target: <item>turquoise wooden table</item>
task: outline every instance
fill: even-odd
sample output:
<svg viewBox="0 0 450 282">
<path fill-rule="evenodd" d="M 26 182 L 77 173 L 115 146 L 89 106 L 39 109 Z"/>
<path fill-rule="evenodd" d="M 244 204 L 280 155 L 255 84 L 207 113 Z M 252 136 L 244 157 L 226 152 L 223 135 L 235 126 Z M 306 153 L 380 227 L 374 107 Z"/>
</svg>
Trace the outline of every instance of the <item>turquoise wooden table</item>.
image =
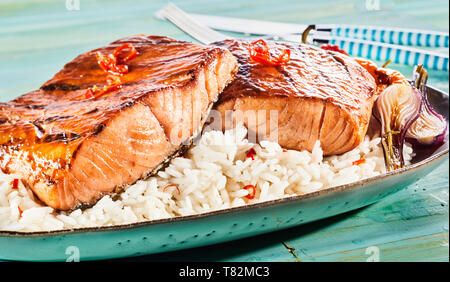
<svg viewBox="0 0 450 282">
<path fill-rule="evenodd" d="M 368 207 L 321 221 L 286 230 L 232 242 L 201 248 L 128 259 L 138 261 L 356 261 L 449 261 L 449 241 L 448 237 L 449 213 L 449 161 L 446 162 L 420 181 Z M 79 54 L 125 36 L 136 34 L 150 34 L 165 35 L 184 40 L 193 40 L 169 23 L 155 19 L 153 13 L 165 5 L 167 1 L 81 0 L 0 0 L 0 101 L 5 101 L 37 88 L 54 74 L 67 62 Z M 354 1 L 293 1 L 187 0 L 174 2 L 188 12 L 298 23 L 332 23 L 385 25 L 448 31 L 449 19 L 449 1 L 366 0 Z M 449 72 L 431 71 L 429 84 L 448 92 L 449 88 Z M 413 71 L 411 67 L 390 65 L 408 75 Z M 448 49 L 439 51 L 448 53 Z"/>
</svg>

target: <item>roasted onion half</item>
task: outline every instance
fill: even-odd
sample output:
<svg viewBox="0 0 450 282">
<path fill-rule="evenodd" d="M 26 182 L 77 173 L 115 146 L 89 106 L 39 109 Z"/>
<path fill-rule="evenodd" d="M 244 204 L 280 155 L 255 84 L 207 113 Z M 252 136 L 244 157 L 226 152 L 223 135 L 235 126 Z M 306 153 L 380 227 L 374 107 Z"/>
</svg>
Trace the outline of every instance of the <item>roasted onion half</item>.
<svg viewBox="0 0 450 282">
<path fill-rule="evenodd" d="M 422 66 L 417 66 L 414 71 L 413 80 L 412 85 L 394 84 L 386 88 L 376 100 L 373 111 L 374 116 L 381 122 L 381 134 L 386 166 L 388 171 L 394 170 L 404 166 L 403 152 L 403 148 L 405 140 L 415 145 L 425 146 L 438 145 L 442 143 L 446 134 L 447 126 L 445 118 L 437 113 L 429 104 L 426 94 L 426 89 L 427 73 Z"/>
<path fill-rule="evenodd" d="M 393 84 L 385 89 L 376 100 L 373 112 L 375 116 L 381 123 L 381 132 L 382 144 L 384 152 L 386 167 L 388 171 L 394 170 L 404 166 L 403 151 L 403 147 L 405 139 L 405 135 L 408 129 L 411 125 L 420 115 L 422 100 L 422 96 L 418 90 L 408 85 L 398 84 Z"/>
<path fill-rule="evenodd" d="M 428 76 L 427 71 L 420 65 L 415 67 L 413 78 L 414 87 L 420 90 L 422 97 L 421 113 L 417 119 L 409 128 L 406 133 L 406 139 L 416 147 L 431 146 L 439 146 L 443 141 L 445 137 L 447 129 L 447 124 L 445 118 L 434 110 L 429 103 L 426 91 L 426 84 Z"/>
</svg>

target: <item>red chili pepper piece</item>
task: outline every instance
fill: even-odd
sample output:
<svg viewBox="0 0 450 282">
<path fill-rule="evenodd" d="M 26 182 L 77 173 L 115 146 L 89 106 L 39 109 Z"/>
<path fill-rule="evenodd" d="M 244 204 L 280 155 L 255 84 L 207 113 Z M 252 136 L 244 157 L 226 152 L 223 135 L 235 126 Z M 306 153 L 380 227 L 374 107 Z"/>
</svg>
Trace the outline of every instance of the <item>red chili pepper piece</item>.
<svg viewBox="0 0 450 282">
<path fill-rule="evenodd" d="M 96 99 L 103 96 L 108 93 L 122 88 L 122 84 L 121 80 L 119 76 L 128 73 L 128 65 L 118 64 L 119 62 L 124 63 L 132 59 L 138 55 L 136 48 L 130 43 L 125 43 L 118 47 L 110 54 L 106 56 L 101 53 L 102 52 L 97 51 L 96 54 L 97 61 L 100 67 L 106 72 L 110 73 L 106 78 L 107 84 L 101 88 L 94 86 L 92 88 L 88 88 L 85 93 L 85 99 Z M 129 54 L 123 58 L 119 58 L 119 56 L 123 51 L 129 49 Z"/>
<path fill-rule="evenodd" d="M 93 88 L 88 88 L 85 93 L 85 98 L 88 99 L 93 99 L 94 97 L 94 92 Z"/>
<path fill-rule="evenodd" d="M 121 81 L 119 76 L 109 74 L 106 79 L 107 81 L 107 85 L 106 85 L 102 88 L 98 88 L 97 86 L 87 89 L 85 96 L 86 99 L 96 99 L 112 91 L 114 91 L 122 88 L 122 86 Z"/>
<path fill-rule="evenodd" d="M 321 49 L 333 51 L 341 53 L 349 56 L 349 54 L 345 51 L 341 49 L 336 45 L 325 44 L 320 46 Z"/>
<path fill-rule="evenodd" d="M 284 49 L 281 54 L 276 57 L 272 57 L 269 48 L 267 44 L 264 40 L 260 39 L 250 44 L 249 49 L 250 58 L 255 62 L 265 65 L 270 66 L 277 66 L 286 64 L 290 59 L 290 49 Z"/>
<path fill-rule="evenodd" d="M 254 160 L 254 155 L 256 155 L 256 151 L 252 148 L 247 152 L 246 157 L 248 158 L 252 158 L 250 159 Z"/>
<path fill-rule="evenodd" d="M 21 206 L 18 206 L 19 216 L 20 219 L 22 216 L 23 210 L 19 207 Z"/>
<path fill-rule="evenodd" d="M 280 55 L 276 58 L 273 59 L 277 65 L 282 65 L 286 63 L 290 60 L 290 49 L 284 49 Z"/>
<path fill-rule="evenodd" d="M 125 74 L 128 72 L 128 66 L 124 65 L 118 65 L 117 62 L 117 57 L 112 54 L 105 56 L 100 52 L 98 51 L 96 54 L 97 61 L 100 66 L 104 71 L 109 72 L 116 75 Z"/>
<path fill-rule="evenodd" d="M 242 188 L 249 191 L 248 195 L 246 197 L 249 199 L 254 199 L 256 193 L 256 189 L 254 185 L 246 185 L 246 186 Z"/>
<path fill-rule="evenodd" d="M 118 61 L 122 63 L 124 63 L 132 59 L 138 55 L 137 49 L 130 43 L 126 43 L 118 47 L 114 50 L 112 54 L 116 59 Z M 127 49 L 129 49 L 129 55 L 124 58 L 120 59 L 119 57 L 119 53 Z"/>
<path fill-rule="evenodd" d="M 178 186 L 174 184 L 170 184 L 168 185 L 163 188 L 163 192 L 166 192 L 167 189 L 171 187 L 175 187 L 176 191 L 177 189 L 178 194 L 181 194 L 181 192 Z"/>
<path fill-rule="evenodd" d="M 353 162 L 352 161 L 352 165 L 359 165 L 364 163 L 367 161 L 363 158 L 360 159 Z"/>
<path fill-rule="evenodd" d="M 111 65 L 115 65 L 116 63 L 116 57 L 111 54 L 107 56 L 103 55 L 101 52 L 97 51 L 95 54 L 96 56 L 97 62 L 101 68 L 105 71 L 109 71 Z"/>
<path fill-rule="evenodd" d="M 13 179 L 13 181 L 11 181 L 12 189 L 18 189 L 19 179 Z"/>
<path fill-rule="evenodd" d="M 121 80 L 119 76 L 115 75 L 108 74 L 106 78 L 106 80 L 108 84 L 108 85 L 112 86 L 117 85 L 121 85 Z"/>
</svg>

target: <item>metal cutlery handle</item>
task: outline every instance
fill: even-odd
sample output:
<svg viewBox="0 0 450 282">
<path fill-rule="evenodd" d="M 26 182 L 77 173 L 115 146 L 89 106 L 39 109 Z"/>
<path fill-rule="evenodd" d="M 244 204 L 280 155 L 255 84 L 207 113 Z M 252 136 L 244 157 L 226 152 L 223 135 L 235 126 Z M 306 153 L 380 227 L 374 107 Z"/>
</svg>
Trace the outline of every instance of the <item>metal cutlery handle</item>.
<svg viewBox="0 0 450 282">
<path fill-rule="evenodd" d="M 316 31 L 338 37 L 343 37 L 366 40 L 385 43 L 409 46 L 438 47 L 449 47 L 449 34 L 445 32 L 402 28 L 371 26 L 362 26 L 335 24 L 320 24 L 316 26 Z M 304 29 L 308 26 L 304 24 L 276 22 L 269 21 L 218 16 L 197 14 L 189 14 L 200 23 L 213 29 L 257 35 L 274 35 L 301 34 Z"/>
<path fill-rule="evenodd" d="M 371 41 L 326 35 L 324 36 L 319 33 L 310 35 L 313 41 L 320 43 L 327 43 L 337 45 L 342 49 L 346 50 L 352 56 L 364 57 L 369 59 L 383 61 L 390 59 L 395 63 L 409 65 L 423 64 L 428 69 L 442 70 L 449 71 L 449 56 L 435 52 L 428 51 L 409 47 Z M 191 36 L 204 44 L 209 44 L 213 42 L 226 39 L 230 37 L 215 31 L 199 23 L 192 17 L 173 4 L 169 3 L 166 7 L 156 13 L 158 17 L 167 19 Z M 292 42 L 300 40 L 300 35 L 288 35 L 280 37 L 288 40 L 293 38 Z"/>
<path fill-rule="evenodd" d="M 215 31 L 199 23 L 189 15 L 179 8 L 173 4 L 169 3 L 161 10 L 156 13 L 156 16 L 160 18 L 164 18 L 170 21 L 182 30 L 200 42 L 204 44 L 209 44 L 213 42 L 223 40 L 227 38 L 225 35 Z"/>
</svg>

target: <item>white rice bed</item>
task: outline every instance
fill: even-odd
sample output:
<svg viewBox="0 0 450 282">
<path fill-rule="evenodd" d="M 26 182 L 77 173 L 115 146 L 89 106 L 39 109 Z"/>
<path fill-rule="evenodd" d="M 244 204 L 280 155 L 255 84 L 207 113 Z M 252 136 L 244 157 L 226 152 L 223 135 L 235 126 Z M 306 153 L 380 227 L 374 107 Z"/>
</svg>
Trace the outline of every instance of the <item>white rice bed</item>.
<svg viewBox="0 0 450 282">
<path fill-rule="evenodd" d="M 259 144 L 249 143 L 245 137 L 247 133 L 245 126 L 239 126 L 224 133 L 220 131 L 211 131 L 204 134 L 198 143 L 189 150 L 185 158 L 181 157 L 173 159 L 168 167 L 158 173 L 158 175 L 132 185 L 115 200 L 106 195 L 92 207 L 84 210 L 78 209 L 71 212 L 58 212 L 49 207 L 43 206 L 35 201 L 32 193 L 20 183 L 18 189 L 12 189 L 11 181 L 16 177 L 0 173 L 0 230 L 21 231 L 44 231 L 125 224 L 202 213 L 309 193 L 375 176 L 386 172 L 380 138 L 366 138 L 357 148 L 342 155 L 324 158 L 318 141 L 312 152 L 304 151 L 284 150 L 276 143 L 264 141 Z M 405 146 L 404 155 L 407 163 L 412 159 L 413 152 L 410 146 Z M 257 188 L 254 198 L 249 200 L 249 190 L 243 189 L 247 185 L 253 185 Z M 247 158 L 247 153 L 252 147 L 256 152 L 254 160 Z M 366 159 L 361 165 L 352 163 L 361 159 Z M 179 191 L 174 187 L 166 187 L 173 184 L 178 185 Z"/>
</svg>

